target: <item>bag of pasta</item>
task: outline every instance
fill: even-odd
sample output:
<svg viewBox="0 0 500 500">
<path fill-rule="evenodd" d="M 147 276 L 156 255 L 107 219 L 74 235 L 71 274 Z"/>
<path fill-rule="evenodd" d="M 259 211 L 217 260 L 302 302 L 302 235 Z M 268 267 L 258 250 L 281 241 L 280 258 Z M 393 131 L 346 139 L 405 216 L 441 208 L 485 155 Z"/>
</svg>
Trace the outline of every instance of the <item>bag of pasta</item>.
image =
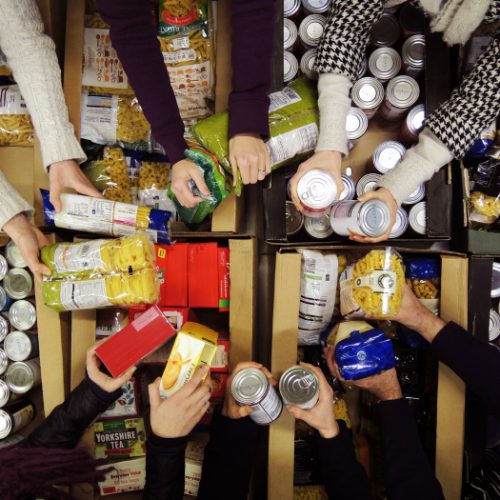
<svg viewBox="0 0 500 500">
<path fill-rule="evenodd" d="M 384 249 L 371 251 L 353 264 L 347 267 L 340 277 L 341 299 L 341 314 L 346 317 L 361 317 L 370 316 L 376 318 L 391 318 L 400 311 L 405 278 L 401 256 L 393 248 L 387 247 Z"/>
<path fill-rule="evenodd" d="M 471 179 L 474 183 L 474 189 L 471 194 L 469 220 L 480 225 L 489 225 L 495 223 L 500 216 L 500 158 L 496 157 L 491 157 L 477 165 L 472 172 Z"/>
<path fill-rule="evenodd" d="M 208 0 L 160 0 L 159 5 L 159 33 L 162 37 L 174 34 L 181 33 L 200 27 L 207 22 L 208 16 Z"/>
<path fill-rule="evenodd" d="M 174 203 L 168 196 L 168 186 L 170 169 L 170 165 L 164 161 L 157 161 L 153 158 L 147 158 L 139 161 L 132 158 L 131 165 L 139 163 L 138 170 L 137 201 L 139 205 L 146 206 L 162 210 L 167 210 L 173 212 L 176 210 Z"/>
<path fill-rule="evenodd" d="M 440 280 L 441 273 L 439 260 L 435 258 L 412 258 L 405 261 L 406 267 L 406 283 L 422 304 L 426 306 L 429 310 L 435 314 L 439 314 Z"/>
<path fill-rule="evenodd" d="M 7 145 L 29 145 L 33 143 L 34 133 L 33 127 L 26 104 L 17 85 L 5 85 L 0 87 L 0 146 Z"/>
</svg>

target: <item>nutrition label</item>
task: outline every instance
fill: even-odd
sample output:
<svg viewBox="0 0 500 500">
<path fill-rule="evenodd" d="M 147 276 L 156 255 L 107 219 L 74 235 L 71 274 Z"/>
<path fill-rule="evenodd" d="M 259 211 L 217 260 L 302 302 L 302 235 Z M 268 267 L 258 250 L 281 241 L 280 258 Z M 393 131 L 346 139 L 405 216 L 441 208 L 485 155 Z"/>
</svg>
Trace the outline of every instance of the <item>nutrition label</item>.
<svg viewBox="0 0 500 500">
<path fill-rule="evenodd" d="M 97 279 L 93 280 L 72 282 L 66 281 L 61 282 L 60 295 L 60 301 L 65 310 L 80 309 L 90 309 L 110 306 L 111 304 L 107 299 L 105 279 Z"/>
<path fill-rule="evenodd" d="M 318 127 L 316 123 L 312 123 L 279 135 L 270 139 L 267 144 L 271 157 L 271 162 L 272 166 L 276 165 L 297 155 L 303 153 L 310 151 L 315 147 L 318 137 Z"/>
<path fill-rule="evenodd" d="M 274 389 L 270 389 L 263 400 L 258 404 L 252 405 L 252 410 L 251 417 L 257 424 L 266 425 L 274 421 L 280 416 L 282 409 L 282 402 L 278 395 Z"/>
<path fill-rule="evenodd" d="M 101 256 L 101 247 L 105 242 L 105 240 L 95 240 L 97 241 L 88 242 L 77 245 L 61 245 L 56 248 L 54 256 L 54 263 L 58 273 L 74 272 L 78 272 L 90 270 L 101 269 L 105 266 Z"/>
</svg>

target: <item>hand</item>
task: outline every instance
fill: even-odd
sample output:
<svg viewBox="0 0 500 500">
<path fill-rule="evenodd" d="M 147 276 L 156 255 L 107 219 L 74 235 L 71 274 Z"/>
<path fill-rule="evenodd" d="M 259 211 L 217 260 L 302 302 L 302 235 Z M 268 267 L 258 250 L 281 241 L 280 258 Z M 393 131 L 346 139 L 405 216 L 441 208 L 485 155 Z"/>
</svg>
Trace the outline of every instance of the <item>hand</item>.
<svg viewBox="0 0 500 500">
<path fill-rule="evenodd" d="M 21 213 L 13 217 L 4 225 L 3 229 L 9 236 L 19 249 L 23 258 L 34 275 L 37 280 L 41 281 L 43 275 L 51 275 L 50 269 L 39 261 L 39 251 L 41 247 L 50 244 L 45 235 L 27 219 L 26 215 Z"/>
<path fill-rule="evenodd" d="M 208 409 L 210 404 L 211 388 L 209 379 L 202 383 L 203 378 L 208 372 L 208 368 L 204 367 L 197 370 L 192 379 L 168 399 L 162 399 L 159 392 L 161 380 L 160 378 L 148 386 L 151 412 L 150 417 L 151 428 L 154 434 L 163 438 L 173 438 L 186 436 L 201 419 Z"/>
<path fill-rule="evenodd" d="M 297 186 L 300 179 L 305 173 L 313 169 L 319 169 L 327 171 L 332 176 L 336 183 L 337 189 L 337 200 L 344 189 L 344 185 L 341 176 L 341 164 L 342 158 L 340 153 L 335 151 L 320 151 L 301 164 L 297 170 L 296 174 L 290 180 L 290 189 L 293 202 L 299 211 L 302 211 L 302 206 L 297 195 Z"/>
<path fill-rule="evenodd" d="M 106 340 L 102 341 L 97 343 L 87 350 L 86 361 L 86 367 L 87 373 L 90 379 L 103 390 L 109 393 L 113 393 L 125 384 L 132 376 L 136 369 L 135 365 L 130 368 L 123 374 L 116 378 L 114 378 L 102 372 L 99 367 L 101 363 L 95 352 L 96 348 Z"/>
<path fill-rule="evenodd" d="M 73 160 L 63 160 L 50 165 L 49 170 L 50 192 L 50 202 L 54 207 L 56 212 L 60 212 L 62 208 L 61 195 L 64 188 L 72 188 L 78 193 L 89 196 L 99 198 L 103 197 L 101 193 L 94 187 L 81 170 L 78 164 Z"/>
<path fill-rule="evenodd" d="M 239 168 L 243 184 L 254 184 L 258 181 L 262 181 L 271 171 L 271 163 L 269 150 L 262 139 L 256 135 L 248 134 L 238 134 L 231 138 L 229 142 L 229 158 L 232 169 L 233 181 L 233 186 L 237 186 L 237 174 Z"/>
<path fill-rule="evenodd" d="M 240 406 L 234 399 L 231 392 L 231 384 L 235 374 L 244 369 L 249 368 L 254 368 L 259 369 L 264 372 L 264 373 L 272 385 L 275 386 L 277 382 L 273 378 L 270 372 L 261 364 L 250 361 L 248 362 L 242 362 L 238 363 L 228 380 L 226 388 L 226 394 L 221 414 L 232 419 L 237 419 L 247 417 L 252 411 L 251 406 Z"/>
<path fill-rule="evenodd" d="M 203 201 L 202 197 L 194 196 L 189 186 L 188 182 L 192 179 L 201 193 L 208 196 L 210 192 L 198 167 L 192 160 L 183 159 L 172 166 L 172 177 L 171 182 L 172 190 L 181 205 L 188 208 L 193 208 L 199 203 Z"/>
<path fill-rule="evenodd" d="M 390 223 L 388 229 L 382 236 L 374 238 L 366 236 L 350 231 L 349 239 L 362 243 L 375 243 L 386 240 L 388 239 L 396 220 L 396 216 L 398 208 L 396 201 L 390 191 L 384 188 L 380 188 L 376 190 L 368 192 L 359 197 L 358 201 L 364 202 L 371 199 L 377 199 L 386 203 L 390 210 Z"/>
<path fill-rule="evenodd" d="M 302 420 L 312 427 L 316 429 L 323 438 L 329 439 L 338 435 L 340 431 L 335 416 L 333 401 L 333 390 L 327 382 L 325 377 L 320 369 L 310 364 L 300 363 L 300 365 L 308 368 L 316 374 L 319 380 L 319 399 L 317 403 L 312 409 L 306 410 L 293 406 L 288 406 L 287 409 L 295 418 Z"/>
</svg>

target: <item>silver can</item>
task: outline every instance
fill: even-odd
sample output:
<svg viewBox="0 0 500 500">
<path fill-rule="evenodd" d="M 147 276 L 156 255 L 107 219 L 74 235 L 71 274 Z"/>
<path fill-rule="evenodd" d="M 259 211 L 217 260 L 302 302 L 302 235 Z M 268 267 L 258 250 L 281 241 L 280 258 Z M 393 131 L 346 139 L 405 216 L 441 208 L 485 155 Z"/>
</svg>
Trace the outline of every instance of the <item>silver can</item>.
<svg viewBox="0 0 500 500">
<path fill-rule="evenodd" d="M 425 67 L 425 35 L 413 35 L 405 41 L 402 47 L 402 65 L 404 73 L 415 78 Z"/>
<path fill-rule="evenodd" d="M 14 243 L 13 241 L 9 241 L 5 248 L 5 255 L 6 259 L 11 267 L 26 268 L 27 264 L 24 259 L 18 247 Z"/>
<path fill-rule="evenodd" d="M 41 379 L 40 362 L 38 358 L 35 358 L 28 361 L 20 362 L 15 362 L 9 365 L 4 378 L 12 392 L 16 394 L 24 394 L 30 391 L 34 387 L 40 385 Z"/>
<path fill-rule="evenodd" d="M 492 268 L 491 291 L 491 298 L 496 298 L 500 297 L 500 262 L 494 262 Z"/>
<path fill-rule="evenodd" d="M 326 23 L 326 19 L 324 16 L 317 14 L 311 14 L 304 18 L 299 27 L 299 37 L 303 45 L 306 49 L 316 47 L 320 40 L 324 30 Z"/>
<path fill-rule="evenodd" d="M 8 296 L 16 300 L 25 299 L 33 294 L 33 280 L 31 275 L 27 270 L 20 268 L 11 268 L 8 272 L 4 280 L 4 289 Z"/>
<path fill-rule="evenodd" d="M 284 50 L 293 50 L 297 43 L 298 37 L 298 30 L 296 24 L 292 20 L 285 18 L 283 26 L 283 34 Z"/>
<path fill-rule="evenodd" d="M 293 366 L 286 370 L 279 379 L 279 391 L 285 405 L 290 405 L 307 410 L 313 408 L 319 400 L 319 380 L 316 374 L 308 368 L 300 366 Z"/>
<path fill-rule="evenodd" d="M 412 77 L 403 75 L 394 78 L 388 83 L 385 94 L 385 98 L 380 110 L 381 116 L 388 121 L 397 121 L 403 118 L 410 108 L 418 99 L 420 92 L 419 85 Z"/>
<path fill-rule="evenodd" d="M 18 300 L 12 304 L 9 310 L 9 320 L 13 328 L 17 330 L 24 331 L 31 330 L 35 326 L 37 318 L 35 305 L 30 300 Z"/>
<path fill-rule="evenodd" d="M 33 421 L 35 414 L 35 410 L 33 404 L 29 401 L 21 401 L 11 406 L 7 409 L 0 409 L 0 439 L 3 439 L 23 428 Z"/>
<path fill-rule="evenodd" d="M 8 320 L 5 316 L 1 315 L 0 316 L 0 342 L 4 342 L 3 341 L 10 330 L 10 324 Z"/>
<path fill-rule="evenodd" d="M 8 270 L 8 264 L 6 258 L 2 255 L 0 253 L 0 281 L 3 280 Z"/>
<path fill-rule="evenodd" d="M 316 49 L 313 48 L 308 50 L 302 55 L 300 63 L 300 69 L 303 74 L 310 79 L 314 80 L 318 80 L 318 73 L 314 70 L 314 66 L 316 55 Z"/>
<path fill-rule="evenodd" d="M 489 342 L 493 342 L 500 337 L 500 316 L 494 309 L 490 309 L 489 318 Z"/>
<path fill-rule="evenodd" d="M 348 149 L 351 150 L 365 133 L 368 127 L 368 119 L 365 113 L 360 109 L 355 107 L 351 107 L 346 117 L 346 134 L 348 141 Z"/>
<path fill-rule="evenodd" d="M 372 77 L 364 77 L 357 81 L 356 81 L 352 88 L 351 95 L 353 103 L 365 113 L 368 119 L 371 119 L 376 113 L 384 99 L 384 88 L 380 81 Z"/>
<path fill-rule="evenodd" d="M 390 47 L 396 44 L 400 36 L 400 28 L 399 23 L 396 17 L 388 12 L 384 12 L 378 21 L 374 24 L 370 33 L 370 44 L 375 47 Z"/>
<path fill-rule="evenodd" d="M 15 401 L 22 397 L 22 396 L 11 393 L 10 389 L 5 381 L 0 379 L 0 408 L 2 408 L 6 406 L 6 405 Z"/>
<path fill-rule="evenodd" d="M 405 205 L 413 205 L 421 201 L 425 198 L 426 191 L 425 188 L 425 184 L 420 184 L 417 189 L 409 195 L 407 199 L 403 201 L 404 206 Z"/>
<path fill-rule="evenodd" d="M 38 335 L 28 333 L 19 331 L 14 331 L 8 334 L 4 342 L 4 350 L 10 360 L 15 362 L 22 361 L 37 357 L 39 354 L 39 350 Z"/>
<path fill-rule="evenodd" d="M 396 215 L 396 221 L 393 227 L 389 236 L 390 239 L 399 238 L 407 231 L 409 223 L 408 213 L 404 209 L 398 208 Z"/>
<path fill-rule="evenodd" d="M 401 143 L 394 141 L 385 141 L 378 146 L 375 150 L 372 157 L 373 164 L 376 170 L 382 174 L 384 174 L 396 167 L 396 166 L 402 159 L 407 150 L 404 147 Z"/>
<path fill-rule="evenodd" d="M 296 78 L 298 73 L 298 68 L 299 68 L 297 59 L 294 54 L 288 51 L 285 51 L 284 54 L 283 64 L 284 80 L 285 83 L 289 82 Z"/>
<path fill-rule="evenodd" d="M 426 235 L 427 222 L 426 207 L 426 202 L 420 202 L 412 207 L 409 213 L 409 224 L 412 229 L 418 234 L 422 235 Z"/>
<path fill-rule="evenodd" d="M 356 194 L 356 186 L 354 182 L 350 177 L 345 174 L 342 174 L 341 177 L 344 187 L 342 192 L 339 197 L 339 201 L 347 200 L 351 200 L 355 198 Z"/>
<path fill-rule="evenodd" d="M 312 169 L 304 174 L 297 183 L 297 195 L 300 201 L 303 210 L 303 214 L 310 217 L 320 217 L 328 212 L 331 205 L 336 200 L 337 190 L 335 181 L 329 173 L 320 169 Z"/>
<path fill-rule="evenodd" d="M 424 104 L 420 104 L 413 107 L 408 113 L 404 122 L 401 131 L 401 139 L 404 143 L 408 144 L 412 144 L 417 142 L 419 132 L 423 129 L 426 115 Z"/>
<path fill-rule="evenodd" d="M 285 215 L 286 229 L 286 233 L 288 236 L 297 233 L 302 227 L 304 223 L 304 218 L 303 214 L 299 211 L 291 201 L 286 201 L 286 210 Z"/>
<path fill-rule="evenodd" d="M 361 61 L 358 71 L 357 75 L 357 79 L 360 79 L 365 76 L 366 73 L 368 69 L 368 61 L 367 57 L 364 57 Z"/>
<path fill-rule="evenodd" d="M 380 180 L 382 176 L 381 174 L 370 173 L 365 175 L 361 177 L 356 186 L 356 193 L 359 198 L 361 196 L 367 192 L 372 191 L 376 189 Z"/>
<path fill-rule="evenodd" d="M 10 296 L 8 296 L 4 288 L 5 287 L 0 286 L 0 312 L 4 312 L 9 310 L 14 301 L 13 300 Z"/>
<path fill-rule="evenodd" d="M 377 237 L 381 236 L 388 230 L 390 223 L 390 210 L 388 206 L 380 200 L 373 199 L 363 202 L 352 200 L 338 202 L 333 204 L 331 209 L 330 216 L 331 226 L 335 233 L 341 236 L 350 236 L 350 231 L 370 237 Z"/>
<path fill-rule="evenodd" d="M 244 406 L 248 405 L 252 407 L 251 419 L 258 424 L 263 425 L 267 425 L 279 418 L 283 408 L 282 402 L 278 394 L 265 375 L 261 370 L 254 368 L 246 368 L 236 373 L 231 384 L 231 392 L 233 397 L 238 404 Z"/>
<path fill-rule="evenodd" d="M 382 47 L 375 50 L 370 56 L 368 61 L 368 65 L 370 72 L 374 77 L 383 82 L 389 81 L 397 75 L 401 68 L 401 57 L 397 51 L 389 47 Z"/>
<path fill-rule="evenodd" d="M 304 11 L 308 14 L 322 14 L 327 13 L 329 9 L 331 4 L 331 0 L 302 0 L 302 4 Z"/>
<path fill-rule="evenodd" d="M 301 5 L 301 0 L 284 0 L 283 3 L 283 13 L 285 18 L 295 18 L 299 16 Z"/>
<path fill-rule="evenodd" d="M 325 214 L 324 216 L 317 218 L 305 217 L 304 222 L 304 228 L 309 235 L 314 238 L 319 239 L 325 239 L 334 233 L 330 223 L 330 218 L 328 214 Z"/>
<path fill-rule="evenodd" d="M 0 375 L 3 375 L 7 370 L 9 364 L 9 360 L 4 350 L 0 348 Z"/>
</svg>

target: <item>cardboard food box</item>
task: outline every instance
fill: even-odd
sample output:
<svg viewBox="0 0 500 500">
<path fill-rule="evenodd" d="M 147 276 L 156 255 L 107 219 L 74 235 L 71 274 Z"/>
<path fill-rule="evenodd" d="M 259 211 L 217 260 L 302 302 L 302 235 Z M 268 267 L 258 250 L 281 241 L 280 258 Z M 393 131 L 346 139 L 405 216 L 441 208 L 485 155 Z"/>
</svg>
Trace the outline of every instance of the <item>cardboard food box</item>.
<svg viewBox="0 0 500 500">
<path fill-rule="evenodd" d="M 105 480 L 99 483 L 100 494 L 104 496 L 107 495 L 143 490 L 145 486 L 146 476 L 146 461 L 145 457 L 122 461 L 113 463 L 113 468 L 106 476 Z M 104 469 L 110 467 L 108 465 L 100 467 Z"/>
<path fill-rule="evenodd" d="M 204 243 L 190 244 L 188 251 L 188 298 L 189 307 L 194 308 L 219 308 L 219 280 L 218 257 L 218 248 L 217 243 L 210 243 Z"/>
<path fill-rule="evenodd" d="M 230 278 L 229 263 L 230 261 L 229 248 L 225 247 L 218 247 L 218 272 L 219 294 L 219 311 L 229 311 L 230 303 Z"/>
<path fill-rule="evenodd" d="M 205 432 L 196 432 L 191 435 L 186 448 L 185 457 L 185 485 L 184 494 L 196 497 L 198 493 L 201 478 L 204 455 L 204 450 L 209 439 L 209 433 Z"/>
<path fill-rule="evenodd" d="M 109 406 L 107 410 L 100 415 L 100 419 L 137 417 L 139 410 L 137 384 L 136 379 L 131 379 L 122 386 L 123 393 L 116 401 Z"/>
<path fill-rule="evenodd" d="M 101 421 L 94 423 L 95 447 L 95 458 L 130 458 L 144 456 L 146 452 L 146 435 L 143 418 L 133 418 L 131 419 L 117 419 Z"/>
<path fill-rule="evenodd" d="M 156 263 L 160 271 L 160 298 L 158 304 L 161 307 L 165 306 L 184 307 L 188 307 L 188 288 L 187 261 L 189 244 L 183 243 L 177 243 L 171 246 L 161 245 L 155 245 L 156 253 Z"/>
<path fill-rule="evenodd" d="M 230 340 L 225 340 L 219 339 L 217 342 L 217 348 L 211 366 L 211 372 L 214 373 L 218 372 L 227 373 L 229 370 L 229 362 Z"/>
</svg>

